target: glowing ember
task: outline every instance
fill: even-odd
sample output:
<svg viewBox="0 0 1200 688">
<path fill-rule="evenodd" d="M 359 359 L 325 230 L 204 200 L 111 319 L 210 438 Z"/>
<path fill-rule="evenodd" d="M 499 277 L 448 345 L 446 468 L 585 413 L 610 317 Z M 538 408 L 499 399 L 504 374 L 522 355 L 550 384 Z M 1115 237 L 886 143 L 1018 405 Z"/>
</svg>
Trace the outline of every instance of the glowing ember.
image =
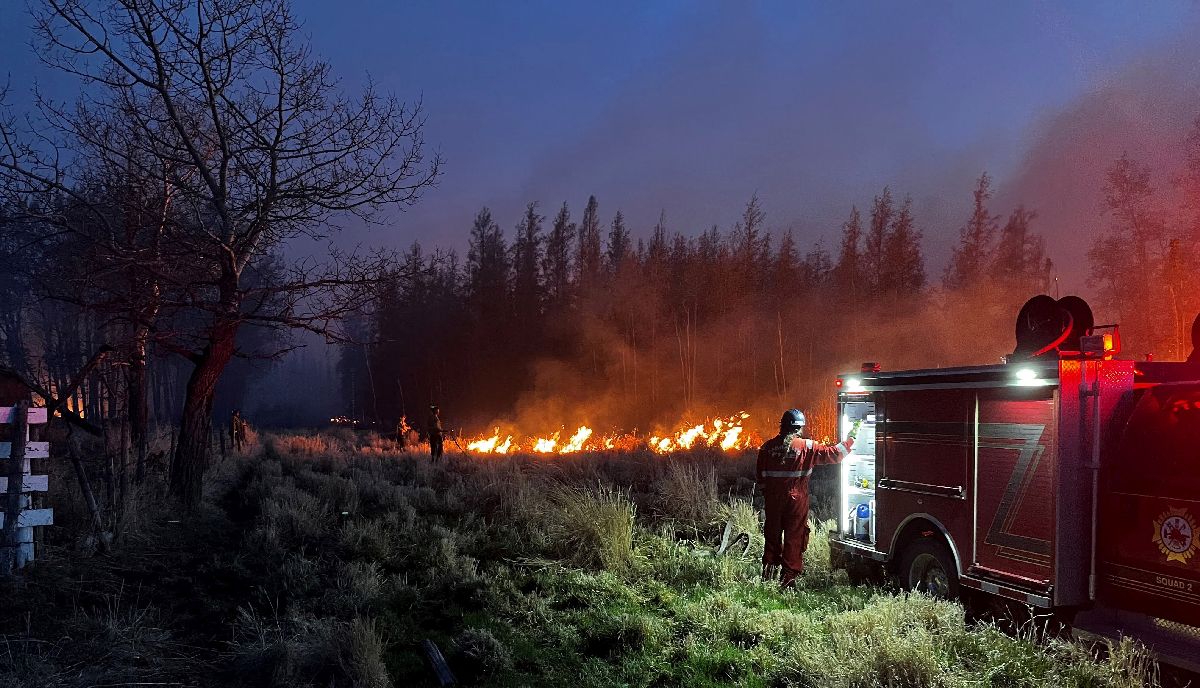
<svg viewBox="0 0 1200 688">
<path fill-rule="evenodd" d="M 744 424 L 750 416 L 744 412 L 725 418 L 720 418 L 697 424 L 684 423 L 676 432 L 640 436 L 630 433 L 614 432 L 598 436 L 590 426 L 582 425 L 563 441 L 565 431 L 561 430 L 542 436 L 531 436 L 516 438 L 512 435 L 502 435 L 499 428 L 495 428 L 492 435 L 479 437 L 467 443 L 468 451 L 479 454 L 503 454 L 520 451 L 544 454 L 568 454 L 586 451 L 632 451 L 644 448 L 663 454 L 704 447 L 730 452 L 751 448 L 759 444 L 759 438 L 745 429 Z"/>
</svg>

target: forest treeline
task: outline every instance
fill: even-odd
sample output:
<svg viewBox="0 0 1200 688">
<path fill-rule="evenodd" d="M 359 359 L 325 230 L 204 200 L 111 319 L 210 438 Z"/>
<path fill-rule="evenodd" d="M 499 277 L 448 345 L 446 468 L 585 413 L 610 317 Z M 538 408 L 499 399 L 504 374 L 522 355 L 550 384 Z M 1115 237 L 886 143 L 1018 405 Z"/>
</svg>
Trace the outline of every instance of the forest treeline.
<svg viewBox="0 0 1200 688">
<path fill-rule="evenodd" d="M 851 208 L 836 246 L 800 246 L 791 231 L 770 232 L 762 200 L 750 197 L 736 223 L 723 232 L 717 225 L 692 235 L 671 227 L 666 213 L 636 241 L 620 209 L 606 214 L 592 195 L 579 213 L 566 203 L 548 208 L 531 201 L 508 234 L 486 206 L 474 218 L 466 257 L 414 243 L 390 274 L 372 313 L 357 324 L 366 345 L 345 350 L 341 368 L 353 415 L 387 425 L 403 414 L 422 419 L 426 403 L 439 403 L 451 421 L 472 431 L 507 421 L 530 433 L 583 423 L 634 429 L 750 409 L 765 428 L 782 406 L 822 404 L 834 374 L 869 360 L 894 368 L 993 362 L 1012 350 L 1014 317 L 1025 299 L 1053 289 L 1054 266 L 1043 244 L 1034 209 L 992 207 L 992 182 L 986 172 L 975 181 L 972 206 L 944 273 L 931 275 L 924 257 L 923 232 L 909 197 L 898 198 L 886 187 L 865 206 Z M 1148 168 L 1123 155 L 1106 172 L 1104 187 L 1108 227 L 1093 238 L 1090 256 L 1097 314 L 1123 321 L 1128 350 L 1178 358 L 1186 354 L 1187 326 L 1199 306 L 1197 208 L 1188 205 L 1171 214 L 1150 183 Z M 1200 177 L 1200 139 L 1193 133 L 1188 168 L 1177 182 L 1193 200 Z"/>
<path fill-rule="evenodd" d="M 670 227 L 666 213 L 636 241 L 621 210 L 606 216 L 592 195 L 576 218 L 567 203 L 547 210 L 531 201 L 508 236 L 486 206 L 475 215 L 465 262 L 454 253 L 413 244 L 387 280 L 373 311 L 360 325 L 366 351 L 352 346 L 342 356 L 344 387 L 359 391 L 352 403 L 358 416 L 387 424 L 403 413 L 420 418 L 427 403 L 440 403 L 449 418 L 474 430 L 504 420 L 536 433 L 583 422 L 632 429 L 752 409 L 770 415 L 779 407 L 811 402 L 830 389 L 830 373 L 875 356 L 894 364 L 947 364 L 976 360 L 1010 344 L 1005 339 L 973 354 L 962 340 L 929 341 L 939 316 L 981 307 L 996 313 L 1014 312 L 1024 298 L 1045 289 L 1052 267 L 1026 208 L 1014 208 L 1003 223 L 990 213 L 991 180 L 985 173 L 976 181 L 975 208 L 945 276 L 931 279 L 924 260 L 923 236 L 909 197 L 898 199 L 886 187 L 861 211 L 852 207 L 832 252 L 820 243 L 801 247 L 791 231 L 769 232 L 766 211 L 757 194 L 748 200 L 737 222 L 725 232 L 715 225 L 693 236 Z"/>
</svg>

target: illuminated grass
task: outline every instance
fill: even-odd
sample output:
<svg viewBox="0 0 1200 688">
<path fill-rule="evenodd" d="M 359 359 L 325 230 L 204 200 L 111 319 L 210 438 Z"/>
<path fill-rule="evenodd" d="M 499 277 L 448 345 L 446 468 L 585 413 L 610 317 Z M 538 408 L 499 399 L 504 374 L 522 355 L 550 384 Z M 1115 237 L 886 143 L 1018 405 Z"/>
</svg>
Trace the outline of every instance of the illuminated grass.
<svg viewBox="0 0 1200 688">
<path fill-rule="evenodd" d="M 141 678 L 122 649 L 107 667 L 102 660 L 86 675 L 64 678 L 78 661 L 77 646 L 60 638 L 87 637 L 102 621 L 106 638 L 129 638 L 144 664 L 158 667 L 154 676 L 202 676 L 199 686 L 435 686 L 419 644 L 428 638 L 437 644 L 464 686 L 804 686 L 842 688 L 941 686 L 1064 686 L 1130 688 L 1156 685 L 1156 669 L 1138 645 L 1122 642 L 1101 658 L 1077 643 L 1008 636 L 992 626 L 970 626 L 958 605 L 849 585 L 843 573 L 829 571 L 826 536 L 830 524 L 815 524 L 805 574 L 794 591 L 758 580 L 763 533 L 749 497 L 750 457 L 672 456 L 673 468 L 660 457 L 573 456 L 562 462 L 521 456 L 431 463 L 418 455 L 385 460 L 358 452 L 310 453 L 297 441 L 267 445 L 280 448 L 225 464 L 208 492 L 223 535 L 189 541 L 202 574 L 190 580 L 188 596 L 142 572 L 137 614 L 106 614 L 101 603 L 47 627 L 37 652 L 0 657 L 0 684 L 85 686 Z M 186 665 L 160 656 L 146 629 L 183 628 L 163 610 L 187 602 L 190 614 L 216 620 L 204 637 L 181 638 L 185 647 L 213 647 L 208 656 L 190 649 Z M 714 552 L 727 521 L 750 536 L 750 551 L 720 557 Z"/>
</svg>

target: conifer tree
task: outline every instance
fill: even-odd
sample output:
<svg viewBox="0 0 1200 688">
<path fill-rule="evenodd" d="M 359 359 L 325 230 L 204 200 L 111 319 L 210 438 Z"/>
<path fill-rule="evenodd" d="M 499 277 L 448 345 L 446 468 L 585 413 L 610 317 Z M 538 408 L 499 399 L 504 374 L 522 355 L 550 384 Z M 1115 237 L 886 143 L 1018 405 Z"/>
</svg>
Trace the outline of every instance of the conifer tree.
<svg viewBox="0 0 1200 688">
<path fill-rule="evenodd" d="M 547 302 L 560 306 L 568 300 L 571 284 L 571 248 L 576 229 L 575 224 L 571 222 L 568 204 L 564 202 L 555 217 L 549 236 L 547 237 L 542 269 L 545 285 Z"/>
<path fill-rule="evenodd" d="M 1146 304 L 1160 304 L 1167 298 L 1158 279 L 1161 275 L 1168 232 L 1151 180 L 1149 167 L 1124 154 L 1107 170 L 1102 210 L 1111 219 L 1109 228 L 1097 236 L 1089 253 L 1092 283 L 1100 287 L 1100 304 L 1108 309 L 1131 335 L 1129 339 L 1146 352 L 1153 352 L 1169 339 L 1169 327 Z"/>
<path fill-rule="evenodd" d="M 597 200 L 594 195 L 589 197 L 578 228 L 578 245 L 576 257 L 577 282 L 584 290 L 596 284 L 601 274 L 603 267 L 603 263 L 601 234 Z"/>
<path fill-rule="evenodd" d="M 764 272 L 762 268 L 766 261 L 769 250 L 769 237 L 763 231 L 763 226 L 766 216 L 756 192 L 747 203 L 739 220 L 734 226 L 729 238 L 730 246 L 733 256 L 736 282 L 733 286 L 735 293 L 749 296 L 761 290 Z"/>
<path fill-rule="evenodd" d="M 987 202 L 991 197 L 991 179 L 985 171 L 977 180 L 972 213 L 966 224 L 960 230 L 960 239 L 944 275 L 943 282 L 948 288 L 959 289 L 979 284 L 985 274 L 990 262 L 997 232 L 999 216 L 992 216 L 987 207 Z"/>
<path fill-rule="evenodd" d="M 990 272 L 1001 289 L 1016 298 L 1025 298 L 1046 291 L 1052 263 L 1046 256 L 1042 237 L 1031 229 L 1031 224 L 1037 214 L 1019 205 L 1010 215 L 1001 230 L 990 268 Z"/>
<path fill-rule="evenodd" d="M 533 325 L 541 312 L 542 293 L 540 267 L 542 260 L 542 222 L 544 218 L 537 212 L 538 202 L 529 202 L 521 220 L 516 227 L 516 236 L 513 249 L 514 260 L 513 299 L 513 311 L 517 321 L 527 326 Z"/>
<path fill-rule="evenodd" d="M 874 295 L 882 292 L 884 288 L 882 275 L 885 245 L 888 231 L 892 222 L 894 211 L 894 205 L 889 187 L 885 187 L 880 195 L 873 199 L 869 228 L 865 237 L 865 248 L 862 258 L 865 274 L 865 282 L 868 293 Z"/>
<path fill-rule="evenodd" d="M 851 213 L 847 221 L 842 224 L 842 236 L 837 261 L 833 269 L 832 278 L 836 294 L 845 302 L 853 307 L 858 305 L 866 294 L 865 263 L 862 251 L 862 237 L 863 233 L 861 215 L 857 207 L 852 205 Z"/>
<path fill-rule="evenodd" d="M 467 268 L 468 297 L 474 312 L 480 320 L 492 324 L 502 319 L 505 308 L 503 299 L 509 292 L 510 267 L 506 244 L 501 229 L 493 219 L 490 209 L 484 206 L 477 214 L 470 232 Z"/>
<path fill-rule="evenodd" d="M 657 286 L 666 278 L 668 264 L 670 257 L 670 248 L 668 244 L 665 210 L 660 212 L 660 216 L 653 229 L 651 238 L 646 250 L 644 265 L 647 278 L 650 284 Z"/>
<path fill-rule="evenodd" d="M 623 213 L 618 209 L 611 223 L 606 246 L 606 265 L 610 274 L 616 274 L 632 257 L 631 240 L 630 233 L 625 223 Z"/>
<path fill-rule="evenodd" d="M 800 260 L 796 248 L 792 230 L 788 229 L 781 236 L 778 247 L 775 253 L 770 285 L 778 303 L 794 297 L 798 294 L 804 282 L 801 270 Z"/>
<path fill-rule="evenodd" d="M 917 296 L 926 285 L 926 275 L 921 247 L 922 233 L 916 226 L 912 213 L 912 197 L 906 197 L 894 218 L 884 240 L 882 269 L 881 273 L 882 289 L 895 295 L 910 296 Z"/>
<path fill-rule="evenodd" d="M 833 267 L 829 253 L 825 249 L 821 241 L 817 241 L 805 255 L 801 268 L 801 281 L 803 286 L 809 289 L 815 289 L 825 284 L 832 273 Z"/>
</svg>

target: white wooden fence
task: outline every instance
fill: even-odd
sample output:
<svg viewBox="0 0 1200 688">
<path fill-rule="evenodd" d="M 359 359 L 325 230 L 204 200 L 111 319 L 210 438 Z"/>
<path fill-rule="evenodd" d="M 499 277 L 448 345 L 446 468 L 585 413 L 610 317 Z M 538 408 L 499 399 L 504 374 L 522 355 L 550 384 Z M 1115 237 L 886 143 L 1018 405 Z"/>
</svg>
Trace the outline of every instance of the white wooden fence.
<svg viewBox="0 0 1200 688">
<path fill-rule="evenodd" d="M 33 527 L 53 525 L 53 510 L 48 508 L 42 509 L 32 509 L 31 493 L 48 491 L 48 477 L 44 475 L 31 475 L 29 458 L 49 458 L 49 449 L 48 442 L 28 442 L 28 426 L 26 430 L 25 462 L 23 466 L 21 510 L 18 520 L 18 550 L 15 564 L 19 568 L 34 559 L 34 536 Z M 47 408 L 29 408 L 27 417 L 29 425 L 42 424 L 47 423 Z M 0 442 L 0 474 L 8 474 L 7 463 L 11 455 L 11 442 Z M 14 408 L 0 407 L 0 424 L 11 424 L 13 417 Z M 0 477 L 0 496 L 7 491 L 8 477 Z M 0 507 L 0 528 L 2 528 L 5 520 L 4 510 Z"/>
</svg>

